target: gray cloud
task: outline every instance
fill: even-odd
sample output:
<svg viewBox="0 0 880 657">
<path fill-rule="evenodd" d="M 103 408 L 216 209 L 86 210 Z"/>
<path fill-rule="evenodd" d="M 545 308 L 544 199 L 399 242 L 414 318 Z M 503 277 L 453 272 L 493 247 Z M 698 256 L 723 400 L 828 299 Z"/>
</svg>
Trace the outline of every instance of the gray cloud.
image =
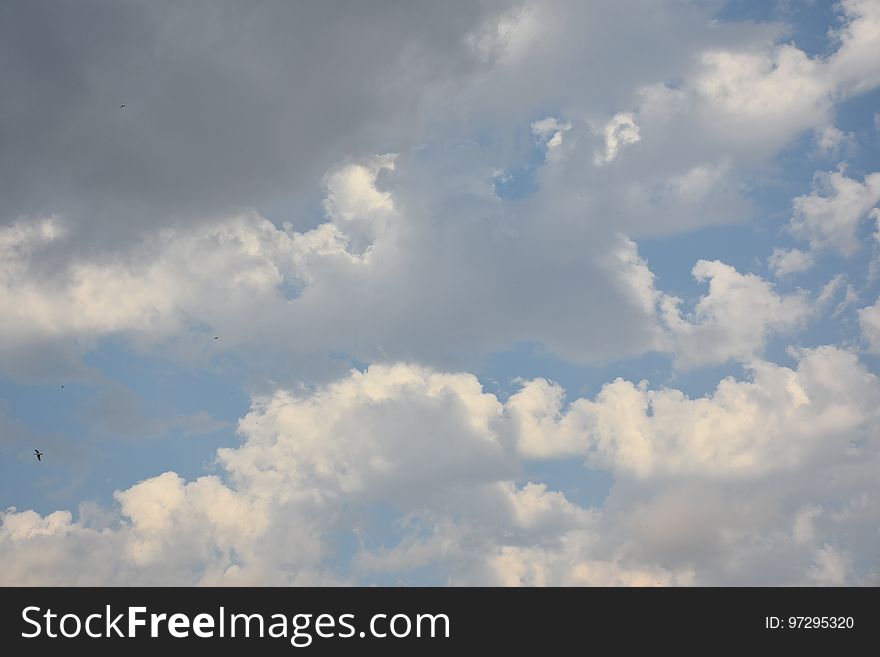
<svg viewBox="0 0 880 657">
<path fill-rule="evenodd" d="M 393 146 L 431 92 L 453 80 L 460 83 L 483 64 L 464 46 L 463 37 L 505 6 L 504 2 L 391 2 L 381 9 L 369 3 L 204 2 L 6 2 L 0 23 L 0 87 L 3 91 L 0 101 L 0 216 L 6 222 L 20 215 L 42 215 L 61 212 L 77 220 L 82 239 L 106 241 L 160 224 L 231 208 L 283 206 L 344 154 Z"/>
</svg>

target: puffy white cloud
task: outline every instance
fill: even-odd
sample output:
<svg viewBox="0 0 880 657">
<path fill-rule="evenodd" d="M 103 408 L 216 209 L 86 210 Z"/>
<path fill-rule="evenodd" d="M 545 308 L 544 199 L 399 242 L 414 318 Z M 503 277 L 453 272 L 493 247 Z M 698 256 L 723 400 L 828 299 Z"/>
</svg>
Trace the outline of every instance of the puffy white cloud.
<svg viewBox="0 0 880 657">
<path fill-rule="evenodd" d="M 185 344 L 178 354 L 191 350 L 198 358 L 205 356 L 204 334 L 222 330 L 225 345 L 247 343 L 250 330 L 242 318 L 262 315 L 268 325 L 276 326 L 284 315 L 290 290 L 301 290 L 321 278 L 355 276 L 368 264 L 374 240 L 386 235 L 395 212 L 389 193 L 378 191 L 374 182 L 381 171 L 394 168 L 394 156 L 380 156 L 361 163 L 351 163 L 327 175 L 325 205 L 328 221 L 302 234 L 286 224 L 282 230 L 255 213 L 232 216 L 188 229 L 169 228 L 147 238 L 132 251 L 98 259 L 75 259 L 57 272 L 39 266 L 39 255 L 62 244 L 66 233 L 60 219 L 23 220 L 3 230 L 0 241 L 5 260 L 0 273 L 0 304 L 9 310 L 0 333 L 0 352 L 13 353 L 30 342 L 50 340 L 76 342 L 86 349 L 99 337 L 120 332 L 143 346 L 174 340 Z"/>
<path fill-rule="evenodd" d="M 839 48 L 829 59 L 827 63 L 830 75 L 839 87 L 839 93 L 846 95 L 862 92 L 880 85 L 880 66 L 875 55 L 877 39 L 880 34 L 880 7 L 872 0 L 842 0 L 840 6 L 846 19 L 840 29 L 832 32 L 840 44 Z"/>
<path fill-rule="evenodd" d="M 684 368 L 703 364 L 723 362 L 729 359 L 748 360 L 761 350 L 769 333 L 790 331 L 802 325 L 812 312 L 806 291 L 785 295 L 778 294 L 768 282 L 753 274 L 741 274 L 732 267 L 722 262 L 700 260 L 691 271 L 697 281 L 709 281 L 709 292 L 697 302 L 692 313 L 683 317 L 678 308 L 681 300 L 665 295 L 660 302 L 678 363 Z"/>
<path fill-rule="evenodd" d="M 189 482 L 170 471 L 116 493 L 118 509 L 108 521 L 82 510 L 78 521 L 63 510 L 46 516 L 10 508 L 3 514 L 0 539 L 4 583 L 296 583 L 346 581 L 366 583 L 390 574 L 405 582 L 413 570 L 432 569 L 441 582 L 493 584 L 683 584 L 728 582 L 853 583 L 871 580 L 874 539 L 866 529 L 880 512 L 876 504 L 880 386 L 851 353 L 827 347 L 795 353 L 796 369 L 755 361 L 748 381 L 723 380 L 712 395 L 692 400 L 679 391 L 615 380 L 593 398 L 564 403 L 564 390 L 543 380 L 528 381 L 505 404 L 483 390 L 476 377 L 405 365 L 372 366 L 319 388 L 282 392 L 256 401 L 240 425 L 242 445 L 217 452 L 223 476 L 205 476 Z M 513 483 L 531 458 L 584 458 L 589 467 L 610 469 L 616 481 L 604 508 L 583 508 L 540 482 Z M 368 517 L 373 504 L 394 509 L 397 544 L 377 544 Z M 360 546 L 338 568 L 334 536 L 355 536 Z"/>
<path fill-rule="evenodd" d="M 880 68 L 869 54 L 872 49 L 872 35 L 877 32 L 880 21 L 875 3 L 854 0 L 840 3 L 844 24 L 836 34 L 838 48 L 825 57 L 812 57 L 791 43 L 758 43 L 746 48 L 708 48 L 703 52 L 697 75 L 684 85 L 686 92 L 693 94 L 697 103 L 699 120 L 713 122 L 727 139 L 743 139 L 756 147 L 754 140 L 766 139 L 777 146 L 803 130 L 822 128 L 821 137 L 826 140 L 839 135 L 827 121 L 833 103 L 839 99 L 869 90 L 880 84 Z M 662 99 L 669 97 L 656 94 L 652 97 Z"/>
<path fill-rule="evenodd" d="M 729 174 L 744 183 L 750 166 L 772 156 L 804 131 L 816 131 L 819 147 L 830 155 L 842 152 L 849 137 L 833 126 L 833 107 L 841 100 L 876 87 L 880 70 L 866 54 L 871 50 L 869 35 L 877 28 L 876 8 L 864 2 L 841 2 L 842 28 L 836 35 L 835 47 L 826 56 L 811 56 L 791 42 L 781 42 L 779 32 L 757 33 L 725 43 L 722 25 L 716 25 L 718 32 L 699 48 L 694 64 L 668 76 L 677 82 L 644 82 L 635 90 L 636 107 L 633 113 L 639 126 L 640 154 L 629 159 L 638 162 L 640 156 L 656 168 L 661 161 L 667 176 L 682 175 L 689 169 L 728 159 Z M 719 211 L 707 204 L 705 215 Z M 730 180 L 718 180 L 717 186 Z"/>
<path fill-rule="evenodd" d="M 757 121 L 759 125 L 779 121 L 784 117 L 802 129 L 808 128 L 830 108 L 830 87 L 823 75 L 821 61 L 810 57 L 801 50 L 790 44 L 771 45 L 762 51 L 713 50 L 702 54 L 702 72 L 694 83 L 694 90 L 700 98 L 706 100 L 706 109 L 721 113 L 721 122 Z"/>
<path fill-rule="evenodd" d="M 593 466 L 641 478 L 661 477 L 760 478 L 777 471 L 796 469 L 825 458 L 846 459 L 851 441 L 874 440 L 865 429 L 878 419 L 872 406 L 880 393 L 877 379 L 858 365 L 854 355 L 830 347 L 801 353 L 797 371 L 757 360 L 751 364 L 752 380 L 746 383 L 724 378 L 711 396 L 691 400 L 675 389 L 650 390 L 644 382 L 638 385 L 619 379 L 604 386 L 594 401 L 578 398 L 563 411 L 562 389 L 539 380 L 527 383 L 505 406 L 517 420 L 519 449 L 528 456 L 545 458 L 583 453 Z"/>
<path fill-rule="evenodd" d="M 393 154 L 384 154 L 373 158 L 363 163 L 351 163 L 332 171 L 325 176 L 326 195 L 324 201 L 324 208 L 327 216 L 346 238 L 346 243 L 360 254 L 386 232 L 394 215 L 395 207 L 391 192 L 379 190 L 376 185 L 377 178 L 382 171 L 394 171 L 397 156 Z"/>
<path fill-rule="evenodd" d="M 783 277 L 809 270 L 815 263 L 817 253 L 830 249 L 843 256 L 852 256 L 861 248 L 863 241 L 858 234 L 861 226 L 866 219 L 879 220 L 880 212 L 876 207 L 880 199 L 880 173 L 867 174 L 862 182 L 845 175 L 845 167 L 836 171 L 815 173 L 812 192 L 793 198 L 793 215 L 788 227 L 791 234 L 809 243 L 809 250 L 775 248 L 768 260 L 768 265 L 777 277 Z"/>
<path fill-rule="evenodd" d="M 512 450 L 504 446 L 494 426 L 503 409 L 494 396 L 484 393 L 473 375 L 436 373 L 425 368 L 402 366 L 374 366 L 313 392 L 281 393 L 257 402 L 240 426 L 246 439 L 240 448 L 219 450 L 218 457 L 229 483 L 209 475 L 188 483 L 171 471 L 116 493 L 119 505 L 117 521 L 95 530 L 63 511 L 43 517 L 31 512 L 6 511 L 0 531 L 0 551 L 16 561 L 4 575 L 4 583 L 35 582 L 46 576 L 58 582 L 300 582 L 309 576 L 332 582 L 323 562 L 332 548 L 330 533 L 356 530 L 360 512 L 373 503 L 392 504 L 397 511 L 452 525 L 463 514 L 475 530 L 491 519 L 526 537 L 539 537 L 583 524 L 586 512 L 541 486 L 514 487 L 508 480 L 518 469 Z M 366 573 L 381 570 L 380 561 L 399 561 L 402 556 L 362 554 L 359 563 Z M 96 560 L 73 568 L 82 548 Z M 490 526 L 488 540 L 502 529 Z"/>
<path fill-rule="evenodd" d="M 805 271 L 811 268 L 814 263 L 814 258 L 812 254 L 798 249 L 790 249 L 774 248 L 773 252 L 768 259 L 768 265 L 776 277 L 783 277 Z"/>
<path fill-rule="evenodd" d="M 856 230 L 863 219 L 873 214 L 872 210 L 880 200 L 880 172 L 866 175 L 863 182 L 848 177 L 841 170 L 817 174 L 814 183 L 814 189 L 810 194 L 797 197 L 793 200 L 794 215 L 791 221 L 790 230 L 797 237 L 808 241 L 812 251 L 828 248 L 848 257 L 856 252 L 860 245 Z"/>
<path fill-rule="evenodd" d="M 831 347 L 797 353 L 797 369 L 764 363 L 753 364 L 750 381 L 723 380 L 712 395 L 691 400 L 677 390 L 652 389 L 620 380 L 607 384 L 594 400 L 578 399 L 565 406 L 556 390 L 540 382 L 530 382 L 508 406 L 519 415 L 519 447 L 530 458 L 562 458 L 581 455 L 591 467 L 611 469 L 616 482 L 601 514 L 599 539 L 592 544 L 590 555 L 614 554 L 619 563 L 661 566 L 681 578 L 691 571 L 697 583 L 870 583 L 876 580 L 875 534 L 871 524 L 880 510 L 874 501 L 878 456 L 877 426 L 880 384 L 851 354 Z M 523 400 L 529 400 L 528 417 L 523 419 Z"/>
<path fill-rule="evenodd" d="M 366 497 L 380 495 L 414 505 L 451 483 L 478 484 L 515 472 L 491 426 L 502 410 L 494 396 L 483 393 L 479 382 L 471 375 L 447 375 L 409 366 L 371 367 L 367 374 L 357 372 L 316 392 L 300 395 L 281 393 L 256 404 L 241 426 L 250 438 L 241 448 L 219 450 L 218 459 L 238 483 L 265 494 L 280 490 L 315 490 L 322 496 L 352 495 Z M 283 471 L 266 465 L 274 461 L 287 464 Z"/>
</svg>

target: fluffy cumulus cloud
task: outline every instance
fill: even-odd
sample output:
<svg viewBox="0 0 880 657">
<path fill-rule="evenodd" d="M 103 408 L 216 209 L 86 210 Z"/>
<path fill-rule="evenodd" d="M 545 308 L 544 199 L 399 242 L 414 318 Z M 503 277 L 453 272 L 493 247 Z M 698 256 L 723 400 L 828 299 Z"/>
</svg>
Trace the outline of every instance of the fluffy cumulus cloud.
<svg viewBox="0 0 880 657">
<path fill-rule="evenodd" d="M 877 247 L 866 237 L 880 220 L 880 179 L 858 103 L 880 87 L 880 5 L 870 0 L 842 0 L 810 49 L 784 23 L 722 20 L 714 3 L 602 3 L 489 0 L 367 9 L 358 1 L 310 8 L 270 1 L 245 15 L 231 2 L 160 9 L 141 3 L 90 3 L 90 10 L 13 2 L 0 23 L 0 142 L 0 452 L 29 455 L 37 439 L 52 455 L 38 466 L 52 471 L 21 499 L 9 483 L 0 488 L 0 584 L 261 584 L 416 583 L 526 585 L 878 584 L 880 384 L 871 370 L 880 351 Z M 155 438 L 154 469 L 107 479 L 84 434 L 107 442 L 112 460 L 132 447 L 130 438 Z M 79 468 L 90 494 L 58 501 L 43 495 L 63 468 Z M 34 392 L 69 383 L 53 417 L 36 417 Z M 578 468 L 584 481 L 611 481 L 602 500 L 587 500 L 562 472 Z M 233 415 L 215 393 L 221 386 L 248 391 L 249 408 Z M 196 472 L 167 444 L 177 436 L 211 463 Z M 201 383 L 181 392 L 168 382 L 179 371 Z"/>
<path fill-rule="evenodd" d="M 794 214 L 789 228 L 793 235 L 808 242 L 812 251 L 830 249 L 844 256 L 851 256 L 859 249 L 861 242 L 858 232 L 861 223 L 867 218 L 880 219 L 880 210 L 875 209 L 880 199 L 880 173 L 867 174 L 861 182 L 848 176 L 842 171 L 817 174 L 811 194 L 796 197 L 793 202 Z M 779 258 L 776 264 L 779 272 L 796 271 L 807 268 L 808 264 L 801 252 L 791 251 Z"/>
<path fill-rule="evenodd" d="M 389 571 L 406 580 L 407 573 L 430 570 L 438 582 L 496 584 L 680 584 L 732 582 L 787 583 L 814 579 L 824 584 L 871 582 L 877 565 L 862 523 L 880 512 L 873 501 L 878 479 L 880 383 L 848 352 L 829 347 L 796 353 L 795 369 L 756 361 L 747 380 L 725 379 L 709 397 L 691 399 L 679 391 L 616 380 L 594 396 L 565 403 L 563 389 L 542 379 L 527 381 L 504 403 L 485 391 L 473 375 L 441 372 L 412 365 L 374 366 L 313 390 L 283 391 L 256 401 L 240 423 L 241 445 L 216 453 L 222 473 L 187 481 L 170 471 L 116 493 L 117 507 L 102 518 L 84 508 L 76 521 L 64 510 L 43 516 L 31 511 L 6 510 L 0 535 L 5 583 L 185 582 L 190 583 L 366 583 Z M 580 506 L 541 482 L 518 482 L 523 465 L 533 459 L 583 458 L 586 468 L 610 469 L 616 480 L 604 508 Z M 396 528 L 394 544 L 378 542 L 368 519 L 373 506 L 390 508 Z M 358 547 L 338 564 L 339 536 L 356 537 Z"/>
<path fill-rule="evenodd" d="M 789 332 L 805 322 L 812 311 L 808 296 L 803 290 L 787 295 L 779 295 L 768 282 L 753 274 L 741 274 L 732 267 L 722 262 L 701 260 L 693 267 L 692 274 L 699 281 L 708 281 L 710 291 L 701 297 L 690 314 L 683 318 L 678 308 L 679 299 L 664 295 L 660 302 L 667 323 L 669 327 L 676 357 L 683 367 L 722 362 L 731 359 L 747 361 L 762 349 L 768 336 L 773 332 Z"/>
</svg>

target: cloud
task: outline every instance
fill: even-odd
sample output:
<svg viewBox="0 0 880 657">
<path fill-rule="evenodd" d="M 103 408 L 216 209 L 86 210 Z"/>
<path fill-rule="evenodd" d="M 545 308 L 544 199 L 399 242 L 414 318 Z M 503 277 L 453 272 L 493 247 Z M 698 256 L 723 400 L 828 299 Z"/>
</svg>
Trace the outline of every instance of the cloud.
<svg viewBox="0 0 880 657">
<path fill-rule="evenodd" d="M 602 131 L 604 139 L 604 152 L 595 154 L 595 162 L 597 166 L 610 162 L 616 158 L 622 147 L 640 142 L 639 128 L 635 121 L 632 113 L 618 113 L 607 123 Z"/>
<path fill-rule="evenodd" d="M 680 299 L 664 295 L 660 303 L 665 321 L 669 329 L 677 364 L 685 368 L 735 359 L 746 362 L 762 351 L 768 336 L 774 332 L 789 332 L 803 325 L 812 312 L 807 293 L 803 290 L 787 295 L 779 295 L 768 282 L 753 274 L 741 274 L 732 267 L 719 261 L 700 260 L 691 271 L 696 280 L 709 282 L 709 293 L 699 298 L 690 315 L 682 316 L 679 309 Z"/>
<path fill-rule="evenodd" d="M 519 449 L 529 456 L 545 458 L 562 455 L 584 454 L 592 466 L 641 478 L 676 476 L 706 477 L 712 479 L 761 477 L 780 470 L 795 469 L 812 459 L 824 458 L 829 451 L 844 459 L 850 441 L 857 440 L 859 424 L 874 416 L 870 406 L 878 390 L 877 380 L 857 365 L 854 355 L 828 347 L 801 354 L 797 371 L 757 360 L 751 364 L 752 381 L 747 383 L 726 379 L 721 381 L 712 396 L 690 400 L 677 390 L 649 390 L 644 382 L 638 385 L 619 379 L 604 386 L 595 401 L 576 399 L 563 413 L 561 389 L 537 379 L 512 396 L 506 407 L 519 421 Z M 851 390 L 855 397 L 841 406 L 843 390 Z M 825 377 L 834 373 L 847 379 L 833 382 Z"/>
<path fill-rule="evenodd" d="M 850 132 L 845 133 L 834 126 L 829 124 L 816 131 L 816 145 L 818 153 L 827 157 L 837 158 L 846 153 L 852 152 L 856 148 L 856 143 L 854 134 Z"/>
<path fill-rule="evenodd" d="M 851 277 L 835 276 L 821 291 L 786 290 L 719 260 L 691 258 L 693 278 L 708 289 L 693 301 L 663 291 L 638 247 L 642 240 L 750 220 L 778 155 L 810 133 L 828 157 L 842 152 L 848 137 L 832 121 L 841 102 L 880 86 L 875 41 L 880 18 L 874 2 L 847 0 L 825 54 L 810 55 L 777 24 L 718 22 L 710 4 L 580 3 L 418 3 L 390 12 L 352 6 L 309 10 L 271 2 L 246 17 L 229 2 L 160 11 L 136 4 L 50 12 L 31 3 L 14 3 L 0 29 L 3 149 L 0 160 L 0 369 L 13 382 L 101 378 L 85 356 L 115 336 L 143 356 L 205 369 L 222 362 L 263 389 L 239 424 L 240 445 L 219 449 L 212 474 L 189 480 L 170 470 L 116 492 L 114 505 L 48 513 L 10 508 L 0 516 L 1 582 L 11 584 L 312 584 L 410 582 L 469 584 L 876 584 L 878 382 L 851 352 L 831 346 L 791 351 L 790 367 L 765 361 L 769 338 L 800 331 Z M 723 380 L 706 396 L 614 378 L 592 397 L 577 397 L 549 379 L 528 379 L 506 400 L 486 391 L 477 376 L 487 358 L 525 343 L 536 344 L 567 367 L 609 363 L 654 352 L 672 356 L 674 371 L 739 361 L 747 375 Z M 877 214 L 878 173 L 850 179 L 842 169 L 817 175 L 812 192 L 795 198 L 790 233 L 808 246 L 775 248 L 767 263 L 779 278 L 805 271 L 828 249 L 848 257 L 858 251 L 862 221 Z M 220 425 L 207 410 L 157 409 L 112 384 L 79 411 L 107 436 L 209 433 Z M 574 491 L 530 475 L 537 461 L 580 464 L 614 478 L 603 507 L 580 505 Z M 874 305 L 859 312 L 864 340 L 876 352 L 876 314 Z M 849 283 L 838 314 L 857 296 Z"/>
<path fill-rule="evenodd" d="M 838 40 L 840 47 L 827 61 L 829 72 L 839 87 L 841 95 L 849 95 L 865 91 L 880 84 L 880 65 L 872 53 L 878 32 L 880 32 L 880 8 L 870 0 L 843 0 L 840 5 L 845 21 L 838 30 L 832 31 L 832 35 Z"/>
<path fill-rule="evenodd" d="M 441 253 L 432 248 L 443 234 L 461 240 L 457 227 L 415 210 L 407 194 L 399 201 L 392 192 L 378 190 L 376 180 L 383 171 L 394 171 L 392 156 L 381 156 L 359 164 L 346 164 L 327 175 L 326 222 L 302 234 L 287 225 L 281 230 L 257 214 L 235 216 L 188 231 L 168 230 L 150 242 L 124 260 L 75 263 L 62 276 L 42 277 L 23 259 L 12 259 L 0 293 L 14 311 L 0 336 L 0 347 L 12 352 L 35 339 L 74 339 L 85 351 L 97 336 L 122 334 L 142 349 L 193 362 L 205 362 L 226 350 L 236 350 L 263 367 L 275 368 L 280 355 L 295 365 L 316 352 L 343 352 L 366 361 L 411 358 L 448 365 L 468 364 L 476 358 L 449 359 L 448 353 L 479 354 L 510 347 L 519 340 L 539 340 L 564 357 L 582 361 L 655 351 L 675 353 L 677 366 L 687 368 L 734 359 L 747 360 L 760 352 L 769 334 L 790 332 L 804 325 L 811 312 L 805 290 L 781 296 L 766 281 L 717 261 L 699 261 L 692 270 L 697 281 L 709 281 L 709 293 L 698 300 L 690 314 L 681 315 L 681 301 L 656 289 L 653 275 L 632 239 L 610 234 L 576 249 L 564 248 L 545 220 L 539 226 L 530 215 L 513 219 L 519 230 L 535 236 L 529 245 L 499 238 L 491 226 L 471 231 L 459 249 Z M 311 371 L 325 380 L 335 372 L 330 358 Z M 545 295 L 548 285 L 563 286 L 556 295 Z M 528 301 L 535 312 L 524 316 L 519 309 Z M 210 333 L 223 333 L 222 344 L 209 340 Z M 555 316 L 554 323 L 539 321 L 540 316 Z M 601 304 L 602 318 L 590 311 Z M 478 287 L 465 281 L 485 281 Z"/>
<path fill-rule="evenodd" d="M 171 16 L 125 6 L 107 15 L 119 28 L 70 57 L 63 38 L 45 56 L 51 69 L 100 80 L 92 96 L 30 72 L 27 56 L 8 72 L 10 95 L 40 109 L 33 121 L 56 127 L 32 140 L 28 158 L 17 141 L 14 179 L 38 180 L 61 196 L 48 205 L 24 183 L 8 196 L 10 258 L 0 277 L 0 302 L 14 310 L 0 332 L 4 372 L 20 379 L 89 375 L 80 357 L 108 335 L 123 335 L 139 350 L 203 363 L 219 351 L 248 364 L 328 379 L 340 373 L 347 360 L 412 359 L 439 367 L 476 367 L 479 359 L 525 341 L 542 343 L 554 354 L 583 364 L 667 349 L 642 263 L 613 255 L 627 250 L 626 240 L 745 220 L 754 211 L 745 196 L 746 179 L 801 132 L 826 126 L 834 102 L 872 87 L 872 66 L 860 54 L 875 17 L 870 5 L 844 3 L 842 28 L 829 56 L 811 57 L 791 44 L 781 44 L 778 25 L 711 24 L 704 8 L 653 8 L 634 23 L 630 6 L 599 12 L 581 3 L 533 6 L 495 2 L 456 12 L 437 8 L 437 24 L 429 31 L 414 9 L 383 23 L 353 10 L 340 25 L 322 10 L 301 20 L 277 7 L 253 17 L 250 30 L 234 30 L 236 9 L 211 9 L 216 20 L 198 39 L 184 39 L 198 16 L 182 8 Z M 530 170 L 536 190 L 520 200 L 500 199 L 493 191 L 494 172 L 510 170 L 523 155 L 513 136 L 526 129 L 541 140 L 546 161 Z M 131 43 L 162 55 L 141 79 L 141 89 L 112 120 L 94 109 L 120 75 L 136 64 Z M 613 77 L 581 65 L 618 46 L 622 34 L 643 44 Z M 78 16 L 52 22 L 53 34 L 90 35 L 94 28 Z M 321 57 L 349 20 L 360 26 L 357 39 Z M 47 20 L 41 11 L 21 4 L 14 14 L 35 30 Z M 728 353 L 740 358 L 764 338 L 756 328 Z M 76 168 L 51 152 L 60 141 L 79 154 Z M 804 221 L 806 238 L 845 243 Z M 33 45 L 17 34 L 6 46 L 27 53 Z M 807 266 L 790 251 L 779 272 Z M 306 100 L 333 97 L 330 114 Z M 205 345 L 204 334 L 223 332 L 223 345 Z M 38 129 L 14 112 L 27 136 Z M 281 65 L 285 61 L 314 61 L 314 68 Z M 296 33 L 277 37 L 286 17 Z M 50 139 L 57 126 L 68 126 L 72 134 Z M 105 61 L 117 61 L 119 71 L 105 72 Z M 51 233 L 32 232 L 49 220 Z M 290 128 L 291 115 L 308 130 Z M 68 171 L 84 173 L 61 184 Z"/>
<path fill-rule="evenodd" d="M 859 322 L 862 334 L 868 345 L 868 350 L 872 353 L 880 353 L 880 300 L 873 305 L 863 308 L 858 311 Z"/>
<path fill-rule="evenodd" d="M 217 451 L 221 473 L 188 482 L 170 471 L 118 492 L 115 515 L 93 527 L 84 511 L 78 521 L 65 510 L 42 516 L 31 511 L 6 510 L 0 531 L 4 583 L 290 583 L 343 581 L 368 582 L 385 572 L 405 579 L 415 570 L 431 568 L 441 582 L 493 584 L 694 584 L 730 581 L 853 583 L 871 578 L 874 541 L 864 531 L 880 511 L 869 496 L 877 481 L 880 385 L 849 352 L 827 347 L 796 353 L 797 369 L 754 361 L 748 381 L 723 380 L 712 395 L 692 400 L 675 389 L 654 389 L 617 379 L 595 395 L 564 404 L 564 390 L 543 380 L 527 381 L 505 404 L 485 391 L 474 376 L 407 365 L 372 366 L 317 389 L 282 392 L 257 400 L 240 424 L 241 446 Z M 535 459 L 578 458 L 592 468 L 608 468 L 616 479 L 605 508 L 584 508 L 540 482 L 515 483 L 525 462 Z M 394 509 L 397 544 L 377 544 L 368 519 L 373 504 Z M 360 539 L 342 571 L 331 569 L 328 560 L 338 558 L 334 537 L 347 533 Z"/>
<path fill-rule="evenodd" d="M 364 360 L 420 357 L 422 361 L 459 365 L 522 340 L 538 339 L 557 352 L 581 361 L 654 349 L 660 330 L 643 286 L 651 274 L 637 256 L 635 245 L 621 236 L 586 230 L 580 244 L 572 240 L 566 252 L 557 247 L 569 237 L 563 219 L 534 216 L 527 207 L 513 210 L 504 224 L 471 221 L 482 212 L 500 213 L 506 204 L 496 197 L 466 197 L 456 218 L 419 201 L 431 170 L 405 170 L 392 155 L 382 155 L 342 164 L 325 175 L 325 221 L 302 233 L 287 224 L 280 228 L 256 213 L 236 214 L 192 227 L 170 227 L 141 240 L 134 248 L 108 256 L 74 259 L 61 269 L 41 264 L 51 249 L 66 248 L 63 219 L 50 224 L 22 221 L 9 231 L 10 255 L 0 277 L 0 301 L 12 310 L 0 332 L 0 352 L 15 354 L 40 341 L 64 345 L 81 354 L 93 349 L 103 336 L 123 335 L 138 349 L 189 362 L 206 362 L 220 353 L 235 351 L 255 367 L 300 364 L 320 353 L 342 353 Z M 335 366 L 327 358 L 311 366 L 323 377 Z M 14 376 L 26 376 L 30 369 L 17 365 L 6 370 Z M 541 322 L 542 313 L 558 317 L 553 323 Z M 604 308 L 601 319 L 590 310 L 599 304 Z M 523 303 L 533 304 L 533 313 L 522 314 Z M 545 293 L 551 284 L 559 289 L 553 296 Z M 609 333 L 609 321 L 620 327 Z M 209 338 L 222 333 L 219 343 Z"/>
<path fill-rule="evenodd" d="M 371 158 L 363 163 L 351 163 L 332 171 L 325 176 L 325 184 L 326 192 L 323 205 L 326 215 L 345 236 L 346 244 L 356 252 L 361 253 L 387 230 L 389 220 L 393 215 L 395 208 L 391 192 L 377 189 L 376 182 L 380 172 L 394 170 L 396 154 L 385 154 Z"/>
<path fill-rule="evenodd" d="M 814 263 L 814 259 L 812 254 L 798 249 L 785 249 L 776 247 L 768 260 L 768 265 L 775 276 L 779 277 L 783 277 L 806 271 L 812 267 Z"/>
<path fill-rule="evenodd" d="M 132 5 L 111 8 L 95 5 L 89 19 L 72 9 L 58 15 L 19 1 L 10 8 L 4 38 L 5 122 L 12 127 L 0 166 L 1 220 L 62 213 L 74 227 L 75 250 L 115 249 L 163 226 L 195 223 L 256 208 L 263 215 L 288 217 L 301 232 L 314 223 L 315 180 L 340 161 L 372 152 L 403 152 L 420 144 L 478 138 L 495 165 L 507 166 L 517 153 L 510 136 L 554 107 L 580 138 L 580 154 L 570 166 L 573 177 L 595 167 L 596 146 L 590 125 L 603 126 L 600 149 L 605 171 L 591 176 L 611 199 L 630 186 L 650 200 L 655 183 L 698 167 L 716 167 L 725 156 L 734 156 L 731 172 L 743 176 L 754 162 L 773 155 L 801 132 L 826 126 L 834 103 L 877 86 L 870 36 L 878 17 L 869 2 L 843 2 L 841 28 L 827 57 L 812 57 L 786 42 L 780 25 L 712 22 L 712 7 L 660 6 L 648 10 L 640 3 L 620 3 L 611 9 L 570 2 L 537 5 L 497 0 L 474 5 L 417 3 L 403 11 L 369 12 L 353 3 L 342 12 L 330 7 L 307 12 L 275 1 L 249 17 L 244 31 L 239 8 L 228 2 L 163 11 Z M 645 208 L 623 206 L 626 221 L 646 231 L 661 225 L 670 230 L 710 222 L 706 204 L 673 223 L 645 221 Z M 606 164 L 638 136 L 640 156 L 629 150 L 629 177 Z M 595 63 L 629 41 L 639 44 L 626 60 L 613 59 L 614 75 Z"/>
<path fill-rule="evenodd" d="M 438 6 L 423 2 L 389 11 L 367 10 L 358 3 L 307 9 L 272 0 L 255 12 L 243 12 L 236 3 L 225 1 L 160 9 L 149 5 L 90 3 L 88 11 L 66 7 L 51 10 L 20 1 L 9 5 L 0 34 L 3 60 L 10 64 L 1 72 L 4 148 L 0 160 L 0 222 L 26 214 L 65 213 L 77 229 L 77 244 L 85 248 L 89 242 L 114 247 L 160 225 L 198 222 L 203 217 L 260 206 L 275 209 L 301 204 L 301 197 L 324 171 L 350 153 L 369 152 L 411 130 L 425 110 L 444 98 L 448 86 L 465 84 L 492 64 L 464 45 L 467 37 L 507 19 L 520 3 L 499 1 Z"/>
<path fill-rule="evenodd" d="M 817 173 L 814 182 L 814 189 L 810 194 L 797 197 L 793 202 L 794 215 L 791 221 L 790 230 L 794 236 L 809 241 L 811 251 L 830 249 L 844 256 L 852 256 L 860 246 L 857 230 L 862 220 L 875 214 L 872 210 L 880 200 L 880 172 L 866 175 L 863 182 L 847 177 L 843 171 L 825 173 Z"/>
</svg>

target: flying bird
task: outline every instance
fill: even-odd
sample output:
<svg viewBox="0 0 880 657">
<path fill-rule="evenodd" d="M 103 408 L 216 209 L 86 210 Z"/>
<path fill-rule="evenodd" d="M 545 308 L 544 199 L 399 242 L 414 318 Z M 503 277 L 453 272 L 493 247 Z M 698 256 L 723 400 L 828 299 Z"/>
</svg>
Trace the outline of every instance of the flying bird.
<svg viewBox="0 0 880 657">
<path fill-rule="evenodd" d="M 214 336 L 213 339 L 216 340 L 218 339 L 218 336 Z"/>
<path fill-rule="evenodd" d="M 40 461 L 41 463 L 41 456 L 44 454 L 35 448 L 34 452 L 39 462 Z"/>
<path fill-rule="evenodd" d="M 120 107 L 120 109 L 127 107 L 126 106 L 125 104 L 121 104 Z"/>
<path fill-rule="evenodd" d="M 64 384 L 62 384 L 61 387 L 61 389 L 64 389 Z"/>
</svg>

